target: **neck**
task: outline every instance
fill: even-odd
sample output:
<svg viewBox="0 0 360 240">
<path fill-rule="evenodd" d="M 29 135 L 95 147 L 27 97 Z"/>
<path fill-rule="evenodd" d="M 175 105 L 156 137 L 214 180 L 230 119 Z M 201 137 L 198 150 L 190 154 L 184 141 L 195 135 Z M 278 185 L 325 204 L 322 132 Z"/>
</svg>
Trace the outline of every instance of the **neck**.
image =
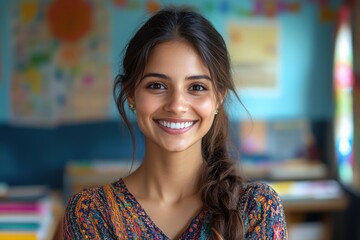
<svg viewBox="0 0 360 240">
<path fill-rule="evenodd" d="M 141 180 L 144 187 L 142 195 L 148 197 L 155 199 L 159 199 L 166 202 L 177 202 L 184 198 L 193 196 L 199 194 L 199 183 L 202 171 L 203 161 L 201 154 L 201 149 L 199 146 L 199 149 L 180 152 L 167 152 L 154 150 L 154 148 L 147 148 L 143 162 L 139 168 L 134 174 L 140 180 Z"/>
</svg>

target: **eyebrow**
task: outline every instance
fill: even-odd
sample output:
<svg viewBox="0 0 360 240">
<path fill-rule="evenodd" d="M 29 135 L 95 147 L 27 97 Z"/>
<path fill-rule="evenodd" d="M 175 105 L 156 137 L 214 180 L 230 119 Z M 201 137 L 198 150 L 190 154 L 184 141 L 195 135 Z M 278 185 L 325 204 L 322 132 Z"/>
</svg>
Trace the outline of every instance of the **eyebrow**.
<svg viewBox="0 0 360 240">
<path fill-rule="evenodd" d="M 162 79 L 171 80 L 171 77 L 165 74 L 159 73 L 147 73 L 141 78 L 143 79 L 149 77 L 161 78 Z M 202 75 L 194 75 L 188 76 L 184 79 L 187 80 L 197 80 L 202 79 L 211 80 L 210 76 L 204 74 Z"/>
</svg>

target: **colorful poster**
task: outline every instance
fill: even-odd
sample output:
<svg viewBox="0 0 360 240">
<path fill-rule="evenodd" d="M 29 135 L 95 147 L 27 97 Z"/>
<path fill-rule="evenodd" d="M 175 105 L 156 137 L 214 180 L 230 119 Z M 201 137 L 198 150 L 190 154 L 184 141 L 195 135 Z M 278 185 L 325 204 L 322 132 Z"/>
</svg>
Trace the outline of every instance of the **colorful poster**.
<svg viewBox="0 0 360 240">
<path fill-rule="evenodd" d="M 352 27 L 354 36 L 353 38 L 354 50 L 353 48 L 354 60 L 353 58 L 354 64 L 354 72 L 355 76 L 354 83 L 354 87 L 353 91 L 354 93 L 353 97 L 354 97 L 353 101 L 354 105 L 354 157 L 355 161 L 354 181 L 353 181 L 359 191 L 360 189 L 360 14 L 354 14 L 353 22 Z M 360 1 L 355 1 L 353 11 L 355 13 L 360 13 Z"/>
<path fill-rule="evenodd" d="M 338 167 L 339 180 L 345 184 L 353 184 L 354 179 L 355 164 L 353 142 L 354 144 L 354 108 L 353 101 L 354 97 L 353 93 L 354 87 L 353 60 L 352 32 L 351 28 L 350 17 L 351 8 L 344 7 L 340 9 L 339 19 L 336 32 L 335 44 L 333 78 L 334 93 L 335 109 L 334 126 L 335 156 L 337 161 Z"/>
<path fill-rule="evenodd" d="M 259 92 L 272 92 L 277 91 L 279 84 L 279 24 L 275 21 L 258 21 L 232 21 L 228 23 L 228 45 L 234 72 L 234 79 L 236 86 L 239 90 L 243 90 Z"/>
<path fill-rule="evenodd" d="M 313 160 L 320 161 L 320 149 L 318 149 L 316 139 L 314 133 L 311 131 L 310 122 L 300 119 L 298 120 L 272 120 L 264 121 L 260 120 L 248 121 L 241 121 L 239 127 L 240 151 L 244 159 L 249 158 L 257 159 L 257 161 L 267 161 L 275 163 L 276 162 L 287 161 L 297 159 Z"/>
<path fill-rule="evenodd" d="M 11 73 L 11 120 L 15 123 L 35 125 L 54 124 L 65 122 L 93 121 L 105 119 L 110 117 L 111 75 L 111 61 L 109 51 L 109 13 L 105 2 L 100 0 L 28 0 L 11 2 L 11 48 L 13 59 Z"/>
</svg>

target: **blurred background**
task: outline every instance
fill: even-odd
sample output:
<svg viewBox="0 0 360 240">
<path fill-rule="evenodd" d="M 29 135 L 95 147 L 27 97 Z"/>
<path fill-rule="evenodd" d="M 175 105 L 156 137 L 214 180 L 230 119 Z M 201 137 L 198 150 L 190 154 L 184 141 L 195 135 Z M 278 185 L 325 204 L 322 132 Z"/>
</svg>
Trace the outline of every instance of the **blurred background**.
<svg viewBox="0 0 360 240">
<path fill-rule="evenodd" d="M 266 181 L 280 194 L 284 205 L 291 239 L 360 239 L 360 30 L 360 4 L 358 0 L 205 0 L 193 1 L 185 0 L 180 3 L 191 6 L 207 16 L 225 39 L 231 56 L 234 79 L 242 104 L 231 98 L 226 104 L 231 122 L 232 153 L 239 164 L 239 169 L 249 180 Z M 60 221 L 66 202 L 71 195 L 83 188 L 111 182 L 128 173 L 133 157 L 130 136 L 117 112 L 112 93 L 112 86 L 115 76 L 120 73 L 123 50 L 131 36 L 146 19 L 163 6 L 179 4 L 177 0 L 0 0 L 0 227 L 0 239 L 42 239 L 60 239 Z M 137 145 L 133 167 L 139 163 L 144 145 L 143 138 L 132 116 Z M 26 218 L 30 214 L 36 216 L 45 214 L 52 223 L 46 224 L 37 218 Z M 47 199 L 46 212 L 28 206 L 38 205 Z M 9 203 L 23 203 L 22 207 L 9 207 Z"/>
</svg>

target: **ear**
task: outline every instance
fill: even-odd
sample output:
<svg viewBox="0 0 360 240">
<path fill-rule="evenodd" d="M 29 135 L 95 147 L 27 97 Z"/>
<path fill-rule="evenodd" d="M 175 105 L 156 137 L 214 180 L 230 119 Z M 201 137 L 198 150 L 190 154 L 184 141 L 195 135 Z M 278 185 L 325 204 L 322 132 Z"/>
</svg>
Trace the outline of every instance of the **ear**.
<svg viewBox="0 0 360 240">
<path fill-rule="evenodd" d="M 219 92 L 217 98 L 218 96 L 218 102 L 219 106 L 218 107 L 223 104 L 223 102 L 227 95 L 227 91 L 226 89 L 223 91 Z"/>
<path fill-rule="evenodd" d="M 135 102 L 135 99 L 133 95 L 126 94 L 128 95 L 126 95 L 126 99 L 128 103 L 129 104 L 133 104 L 134 106 Z"/>
</svg>

